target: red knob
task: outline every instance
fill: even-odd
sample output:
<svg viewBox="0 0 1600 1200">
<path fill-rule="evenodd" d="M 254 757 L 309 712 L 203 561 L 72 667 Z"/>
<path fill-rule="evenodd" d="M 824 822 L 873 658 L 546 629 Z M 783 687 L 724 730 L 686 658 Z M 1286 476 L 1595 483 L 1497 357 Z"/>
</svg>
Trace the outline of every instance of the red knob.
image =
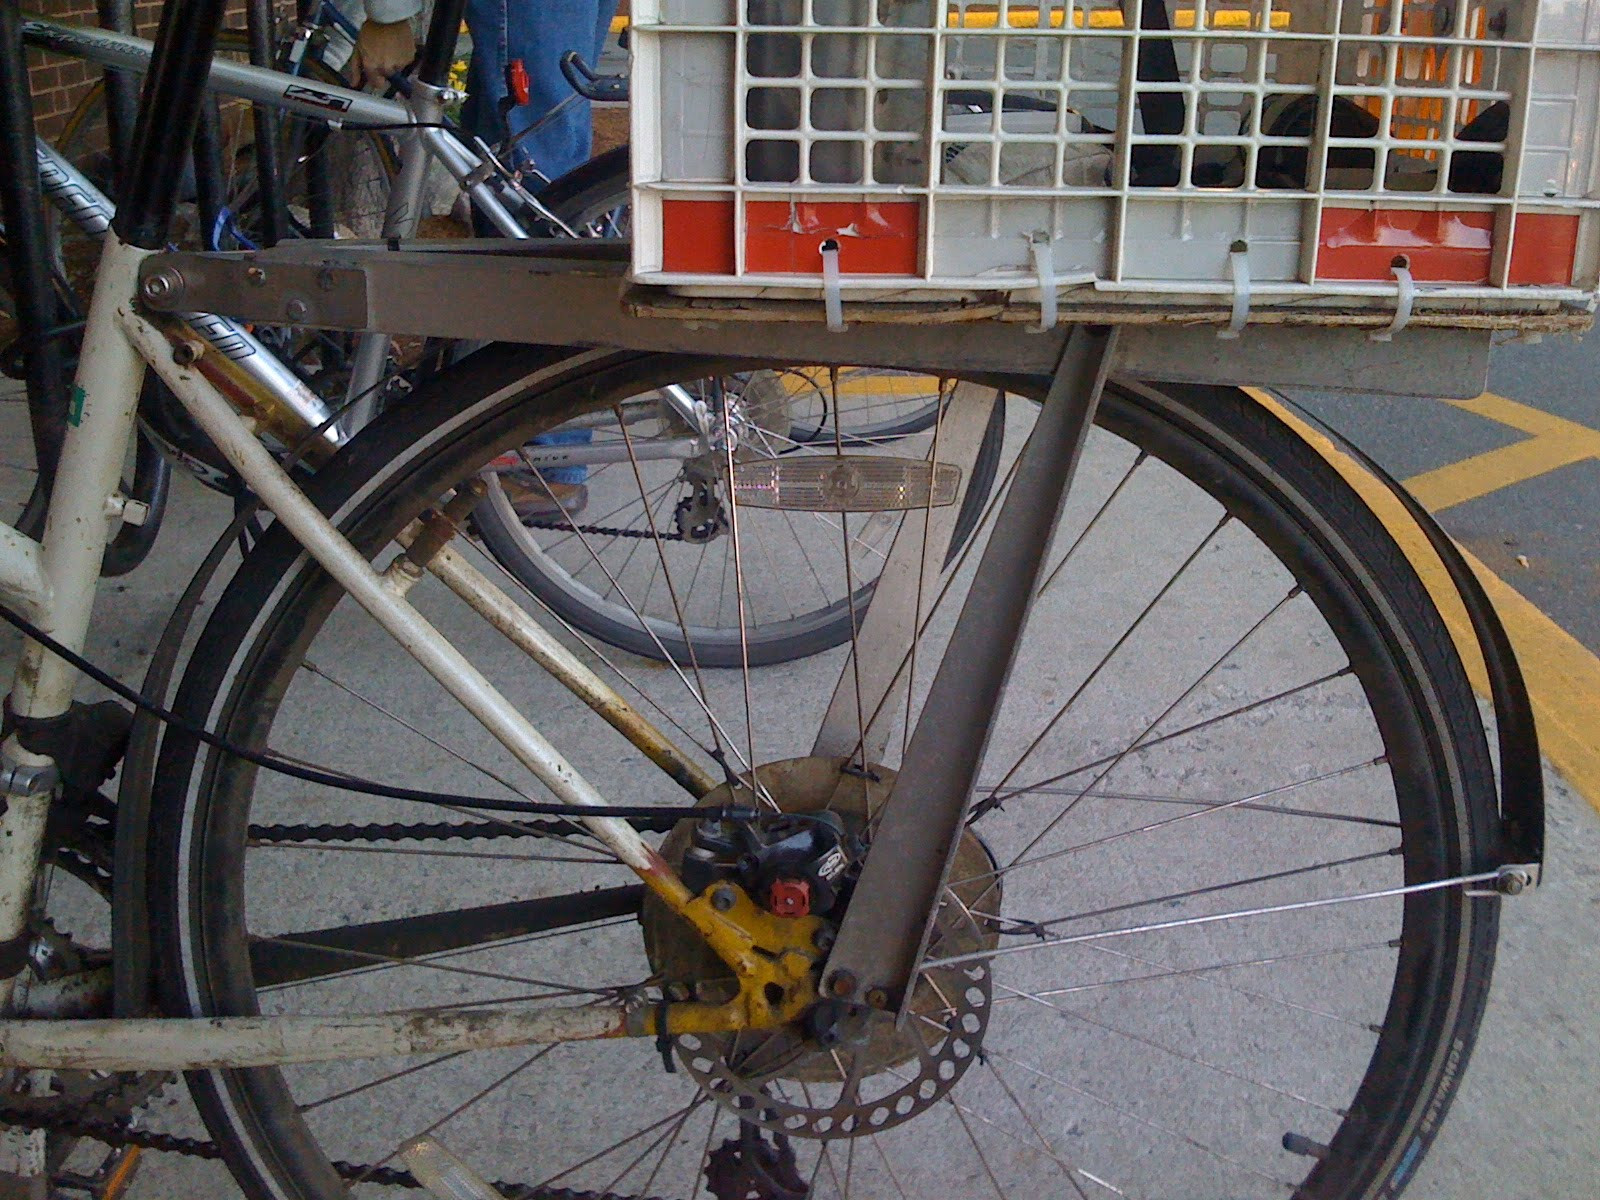
<svg viewBox="0 0 1600 1200">
<path fill-rule="evenodd" d="M 517 105 L 524 106 L 530 103 L 531 93 L 530 79 L 524 63 L 521 59 L 513 59 L 507 64 L 506 75 L 508 91 Z"/>
<path fill-rule="evenodd" d="M 808 915 L 810 908 L 810 889 L 809 882 L 805 880 L 778 879 L 770 885 L 768 896 L 768 907 L 771 912 L 781 917 L 792 918 Z"/>
</svg>

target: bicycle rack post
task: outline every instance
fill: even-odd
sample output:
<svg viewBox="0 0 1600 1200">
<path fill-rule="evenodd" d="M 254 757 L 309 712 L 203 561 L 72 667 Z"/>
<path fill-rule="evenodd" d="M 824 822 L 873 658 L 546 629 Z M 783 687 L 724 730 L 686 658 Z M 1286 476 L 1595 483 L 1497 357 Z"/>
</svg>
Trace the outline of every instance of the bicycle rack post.
<svg viewBox="0 0 1600 1200">
<path fill-rule="evenodd" d="M 128 165 L 126 194 L 119 205 L 112 229 L 123 242 L 150 250 L 165 246 L 186 158 L 191 148 L 217 34 L 223 17 L 224 0 L 168 0 L 164 7 L 142 96 Z"/>
<path fill-rule="evenodd" d="M 854 895 L 825 968 L 824 991 L 837 999 L 905 1013 L 915 990 L 915 968 L 925 952 L 939 898 L 955 856 L 975 789 L 977 774 L 1056 525 L 1103 390 L 1118 337 L 1115 328 L 1078 326 L 1072 329 L 1007 495 L 914 731 Z M 895 804 L 897 796 L 915 796 L 915 804 Z"/>
<path fill-rule="evenodd" d="M 287 229 L 278 139 L 279 119 L 276 111 L 263 104 L 255 104 L 253 113 L 254 151 L 258 199 L 261 212 L 262 245 L 271 246 L 286 237 Z M 250 61 L 252 65 L 271 68 L 274 64 L 275 23 L 271 0 L 246 0 L 246 18 Z"/>
<path fill-rule="evenodd" d="M 139 93 L 137 77 L 131 72 L 108 68 L 102 74 L 105 89 L 107 133 L 112 162 L 113 194 L 121 194 L 136 117 Z M 107 30 L 131 35 L 136 33 L 133 0 L 97 0 L 97 13 L 100 26 Z"/>
</svg>

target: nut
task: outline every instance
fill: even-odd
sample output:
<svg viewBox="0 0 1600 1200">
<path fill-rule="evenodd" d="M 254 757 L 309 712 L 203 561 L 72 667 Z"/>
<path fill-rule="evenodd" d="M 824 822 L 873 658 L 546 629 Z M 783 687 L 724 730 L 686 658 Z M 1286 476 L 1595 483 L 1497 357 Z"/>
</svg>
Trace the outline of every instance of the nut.
<svg viewBox="0 0 1600 1200">
<path fill-rule="evenodd" d="M 299 298 L 292 298 L 285 304 L 285 315 L 288 320 L 298 323 L 304 321 L 309 313 L 309 309 L 305 301 Z"/>
<path fill-rule="evenodd" d="M 888 1005 L 889 999 L 887 991 L 881 987 L 874 987 L 866 990 L 865 997 L 867 1005 L 875 1009 L 884 1010 Z"/>
<path fill-rule="evenodd" d="M 832 994 L 839 997 L 846 997 L 852 995 L 856 990 L 858 982 L 854 974 L 848 971 L 839 971 L 832 976 L 829 982 L 829 989 Z"/>
<path fill-rule="evenodd" d="M 714 890 L 711 896 L 711 903 L 714 909 L 720 912 L 727 912 L 734 906 L 735 896 L 732 889 L 724 886 Z"/>
<path fill-rule="evenodd" d="M 247 267 L 245 274 L 247 281 L 252 285 L 257 287 L 264 286 L 266 282 L 266 272 L 258 266 L 252 266 Z"/>
</svg>

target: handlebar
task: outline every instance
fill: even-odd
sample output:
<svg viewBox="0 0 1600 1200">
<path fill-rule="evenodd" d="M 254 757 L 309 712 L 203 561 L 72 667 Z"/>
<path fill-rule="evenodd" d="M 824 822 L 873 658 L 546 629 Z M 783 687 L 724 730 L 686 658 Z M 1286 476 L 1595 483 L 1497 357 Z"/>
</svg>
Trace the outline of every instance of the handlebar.
<svg viewBox="0 0 1600 1200">
<path fill-rule="evenodd" d="M 575 92 L 588 100 L 602 102 L 627 102 L 629 98 L 629 79 L 624 75 L 608 75 L 597 72 L 585 62 L 577 51 L 567 51 L 560 60 L 561 71 Z"/>
</svg>

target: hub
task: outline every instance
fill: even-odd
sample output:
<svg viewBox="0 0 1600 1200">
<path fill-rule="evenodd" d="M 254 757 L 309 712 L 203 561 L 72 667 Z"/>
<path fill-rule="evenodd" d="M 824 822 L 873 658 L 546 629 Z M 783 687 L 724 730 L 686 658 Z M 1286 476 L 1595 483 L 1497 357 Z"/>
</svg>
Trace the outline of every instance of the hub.
<svg viewBox="0 0 1600 1200">
<path fill-rule="evenodd" d="M 920 975 L 907 1020 L 897 1029 L 893 1015 L 866 1005 L 825 998 L 792 1027 L 762 1032 L 684 1034 L 672 1040 L 677 1059 L 702 1087 L 746 1121 L 793 1136 L 829 1137 L 877 1131 L 909 1119 L 943 1097 L 976 1058 L 990 1007 L 990 972 L 981 960 Z M 757 774 L 781 811 L 749 824 L 712 821 L 681 825 L 663 842 L 661 853 L 697 894 L 709 894 L 715 904 L 718 884 L 736 885 L 781 925 L 808 926 L 815 949 L 825 951 L 847 907 L 868 846 L 870 826 L 895 785 L 895 771 L 880 766 L 861 771 L 836 758 L 811 757 L 765 764 Z M 727 967 L 690 926 L 649 895 L 641 915 L 647 954 L 667 993 L 712 1004 L 728 1003 L 739 991 Z M 970 912 L 1000 913 L 1000 888 L 991 856 L 975 833 L 963 832 L 951 878 L 967 880 L 957 902 L 940 905 L 934 941 L 941 957 L 992 948 L 998 939 L 992 922 Z M 739 802 L 726 784 L 703 797 L 706 806 Z"/>
</svg>

